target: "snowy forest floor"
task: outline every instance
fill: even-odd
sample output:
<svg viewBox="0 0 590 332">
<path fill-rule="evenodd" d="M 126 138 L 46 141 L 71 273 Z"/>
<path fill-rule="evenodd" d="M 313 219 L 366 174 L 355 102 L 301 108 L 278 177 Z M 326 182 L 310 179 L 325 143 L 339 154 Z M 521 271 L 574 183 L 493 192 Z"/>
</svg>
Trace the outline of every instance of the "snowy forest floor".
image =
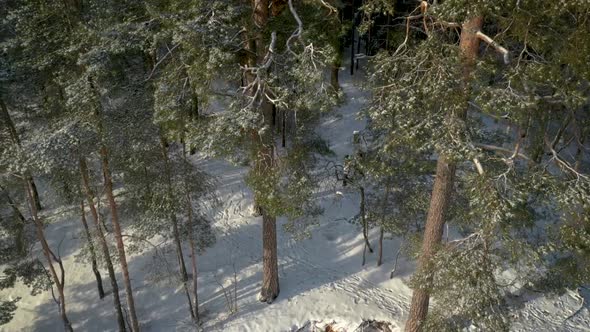
<svg viewBox="0 0 590 332">
<path fill-rule="evenodd" d="M 311 230 L 311 238 L 296 240 L 283 227 L 287 221 L 280 218 L 277 230 L 280 284 L 280 295 L 271 305 L 260 303 L 257 297 L 262 278 L 261 218 L 252 216 L 252 196 L 244 181 L 247 168 L 233 166 L 223 161 L 195 157 L 193 161 L 219 180 L 218 194 L 222 205 L 215 215 L 216 245 L 199 258 L 199 293 L 205 331 L 250 331 L 254 332 L 312 330 L 312 325 L 321 328 L 327 324 L 343 331 L 354 331 L 363 320 L 372 319 L 388 322 L 401 332 L 408 310 L 412 290 L 404 283 L 414 271 L 414 263 L 400 258 L 394 278 L 389 278 L 401 240 L 386 238 L 384 242 L 384 261 L 382 266 L 376 267 L 377 253 L 367 254 L 367 263 L 362 267 L 363 238 L 359 226 L 346 222 L 359 211 L 359 195 L 350 187 L 338 186 L 335 182 L 323 183 L 317 199 L 325 211 Z M 110 295 L 99 301 L 90 264 L 75 258 L 82 242 L 80 221 L 64 218 L 54 218 L 46 231 L 54 249 L 63 241 L 60 251 L 66 270 L 66 295 L 69 317 L 77 331 L 115 331 L 116 327 Z M 129 257 L 130 271 L 135 292 L 137 311 L 143 331 L 192 331 L 185 295 L 180 285 L 155 285 L 145 276 L 152 267 L 154 252 L 149 251 Z M 590 331 L 590 293 L 582 294 L 586 300 L 572 292 L 553 298 L 524 294 L 517 299 L 521 305 L 514 309 L 513 331 Z M 362 68 L 351 77 L 346 66 L 341 72 L 341 84 L 346 97 L 342 105 L 322 119 L 319 131 L 336 154 L 332 159 L 341 164 L 346 154 L 352 154 L 352 135 L 354 130 L 362 130 L 366 124 L 356 116 L 368 100 L 369 94 L 360 88 L 364 81 Z M 14 319 L 7 325 L 0 327 L 1 331 L 62 331 L 62 325 L 50 292 L 31 297 L 25 285 L 2 292 L 5 297 L 22 297 Z M 237 282 L 237 313 L 229 314 L 221 283 L 231 291 L 235 270 Z M 372 246 L 377 246 L 378 231 L 370 232 Z M 45 211 L 49 219 L 56 211 Z M 105 287 L 109 288 L 107 276 L 104 272 Z"/>
</svg>

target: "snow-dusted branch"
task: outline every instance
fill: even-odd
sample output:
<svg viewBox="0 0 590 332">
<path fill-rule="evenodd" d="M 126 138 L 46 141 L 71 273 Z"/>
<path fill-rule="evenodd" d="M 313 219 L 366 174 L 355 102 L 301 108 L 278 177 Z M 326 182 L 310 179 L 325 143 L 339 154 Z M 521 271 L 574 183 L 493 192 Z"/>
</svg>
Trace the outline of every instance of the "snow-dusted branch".
<svg viewBox="0 0 590 332">
<path fill-rule="evenodd" d="M 480 162 L 478 158 L 473 158 L 473 161 L 479 174 L 482 175 L 484 174 L 484 170 L 483 167 Z"/>
<path fill-rule="evenodd" d="M 532 161 L 529 157 L 518 151 L 518 149 L 512 150 L 497 146 L 486 144 L 478 143 L 474 143 L 475 146 L 483 149 L 493 151 L 505 153 L 507 154 L 511 154 L 511 158 L 519 157 L 520 158 L 528 161 Z"/>
<path fill-rule="evenodd" d="M 509 51 L 491 38 L 482 32 L 481 31 L 477 31 L 476 35 L 480 40 L 485 42 L 492 47 L 497 51 L 503 55 L 503 59 L 505 64 L 509 64 L 510 62 Z"/>
<path fill-rule="evenodd" d="M 288 50 L 291 54 L 295 55 L 295 52 L 291 50 L 290 45 L 291 41 L 296 38 L 301 39 L 301 37 L 303 30 L 303 23 L 297 13 L 293 5 L 292 0 L 288 0 L 289 9 L 290 11 L 296 21 L 298 25 L 298 27 L 288 39 L 286 43 L 286 46 Z"/>
<path fill-rule="evenodd" d="M 420 1 L 419 6 L 407 16 L 405 17 L 406 23 L 406 35 L 404 40 L 398 47 L 394 53 L 394 55 L 398 55 L 406 45 L 409 39 L 410 25 L 410 21 L 421 19 L 424 27 L 424 31 L 427 35 L 430 30 L 427 23 L 429 5 L 427 1 Z M 503 55 L 503 60 L 505 64 L 510 64 L 510 54 L 508 50 L 481 31 L 477 31 L 476 36 L 482 41 L 494 48 L 495 50 Z M 433 26 L 440 25 L 441 27 L 452 28 L 462 28 L 462 24 L 454 22 L 447 22 L 434 19 L 431 25 Z M 421 12 L 418 14 L 413 14 L 417 11 Z"/>
<path fill-rule="evenodd" d="M 338 12 L 337 8 L 328 3 L 324 0 L 319 0 L 322 5 L 330 10 L 330 13 L 336 13 Z"/>
<path fill-rule="evenodd" d="M 250 101 L 245 108 L 251 108 L 259 96 L 267 96 L 268 94 L 264 91 L 265 87 L 265 80 L 262 74 L 267 71 L 273 63 L 275 47 L 276 45 L 277 35 L 274 30 L 271 34 L 271 41 L 269 49 L 262 62 L 259 66 L 253 67 L 245 66 L 241 66 L 241 69 L 246 72 L 248 72 L 254 77 L 253 80 L 240 89 L 245 93 L 249 91 L 254 94 L 250 97 Z"/>
<path fill-rule="evenodd" d="M 547 136 L 545 136 L 545 143 L 548 148 L 550 151 L 553 157 L 552 159 L 557 163 L 557 165 L 569 171 L 573 174 L 579 179 L 590 180 L 589 176 L 582 173 L 577 170 L 561 157 L 552 144 L 549 140 Z"/>
</svg>

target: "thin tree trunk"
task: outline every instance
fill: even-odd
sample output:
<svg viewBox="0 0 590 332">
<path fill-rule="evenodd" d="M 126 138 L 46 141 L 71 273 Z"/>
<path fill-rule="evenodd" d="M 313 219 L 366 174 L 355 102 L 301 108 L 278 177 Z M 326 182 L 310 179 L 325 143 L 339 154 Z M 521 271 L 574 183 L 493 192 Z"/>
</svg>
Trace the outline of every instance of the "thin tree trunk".
<svg viewBox="0 0 590 332">
<path fill-rule="evenodd" d="M 11 117 L 7 107 L 2 98 L 0 96 L 0 117 L 9 131 L 11 139 L 15 145 L 20 147 L 21 143 L 16 127 Z M 42 206 L 40 202 L 40 197 L 38 193 L 37 187 L 32 177 L 27 174 L 25 179 L 31 184 L 32 196 L 37 210 L 41 210 Z"/>
<path fill-rule="evenodd" d="M 361 47 L 362 37 L 359 32 L 357 44 L 357 54 L 360 54 Z M 359 59 L 356 59 L 355 64 L 356 69 L 358 72 L 359 64 Z"/>
<path fill-rule="evenodd" d="M 197 250 L 196 243 L 193 230 L 193 216 L 192 203 L 191 199 L 190 194 L 187 189 L 186 196 L 188 217 L 187 221 L 190 250 L 191 250 L 190 257 L 191 257 L 192 279 L 192 292 L 193 298 L 192 311 L 192 316 L 195 322 L 199 324 L 200 318 L 199 314 L 198 287 L 197 283 L 198 279 L 197 258 Z"/>
<path fill-rule="evenodd" d="M 354 11 L 353 13 L 352 23 L 351 30 L 351 35 L 350 54 L 350 61 L 351 59 L 350 68 L 350 75 L 352 76 L 354 73 L 354 66 L 355 58 L 354 54 L 355 42 L 355 29 L 354 22 L 355 24 L 354 15 Z"/>
<path fill-rule="evenodd" d="M 38 193 L 37 187 L 32 177 L 31 176 L 27 176 L 31 184 L 32 196 L 37 209 L 41 211 L 42 207 L 39 194 Z"/>
<path fill-rule="evenodd" d="M 61 318 L 64 325 L 65 331 L 72 332 L 74 331 L 67 316 L 64 290 L 65 280 L 65 273 L 60 258 L 55 256 L 55 255 L 51 250 L 46 240 L 43 228 L 43 224 L 38 215 L 38 211 L 33 198 L 31 181 L 27 179 L 25 185 L 25 189 L 31 213 L 35 226 L 38 239 L 41 244 L 43 253 L 46 259 L 52 279 L 58 291 L 59 304 L 58 304 Z M 61 278 L 57 273 L 53 264 L 54 259 L 60 266 Z"/>
<path fill-rule="evenodd" d="M 370 253 L 373 253 L 373 250 L 370 244 L 368 237 L 368 222 L 366 219 L 366 211 L 365 194 L 364 187 L 361 186 L 360 189 L 361 202 L 360 203 L 360 214 L 363 233 L 363 235 L 366 247 L 368 248 Z"/>
<path fill-rule="evenodd" d="M 339 82 L 339 74 L 340 68 L 342 64 L 341 62 L 342 50 L 342 43 L 343 45 L 341 38 L 339 37 L 337 41 L 337 48 L 336 46 L 337 52 L 336 57 L 333 61 L 331 65 L 331 83 L 332 89 L 336 92 L 340 91 L 341 88 Z"/>
<path fill-rule="evenodd" d="M 25 229 L 26 219 L 23 215 L 18 207 L 18 205 L 14 202 L 10 196 L 9 192 L 4 188 L 0 185 L 0 191 L 4 192 L 8 203 L 13 211 L 13 212 L 17 219 L 16 224 L 15 241 L 15 245 L 16 249 L 21 257 L 26 255 L 27 251 L 27 245 L 25 237 Z"/>
<path fill-rule="evenodd" d="M 188 286 L 188 276 L 184 259 L 184 257 L 178 224 L 178 221 L 174 212 L 171 212 L 170 217 L 173 230 L 173 235 L 177 257 L 178 260 L 180 277 L 188 299 L 189 309 L 192 318 L 195 319 L 191 301 L 190 292 Z M 162 156 L 165 164 L 165 172 L 167 179 L 168 193 L 171 198 L 173 194 L 172 181 L 172 175 L 171 166 L 169 160 L 167 147 L 168 145 L 164 137 L 160 136 Z"/>
<path fill-rule="evenodd" d="M 283 109 L 281 113 L 282 119 L 282 147 L 285 148 L 286 146 L 286 111 L 284 110 Z"/>
<path fill-rule="evenodd" d="M 122 332 L 126 331 L 125 319 L 123 312 L 119 293 L 119 289 L 108 245 L 100 222 L 98 213 L 94 203 L 95 194 L 91 190 L 87 164 L 85 158 L 80 157 L 79 162 L 83 188 L 89 208 L 91 213 L 98 239 L 106 265 L 111 285 L 113 295 L 113 299 L 119 331 Z"/>
<path fill-rule="evenodd" d="M 127 304 L 133 332 L 139 332 L 139 322 L 136 315 L 135 304 L 133 296 L 133 290 L 129 274 L 125 250 L 121 229 L 118 216 L 118 210 L 113 191 L 112 176 L 109 166 L 108 153 L 107 147 L 103 145 L 100 150 L 105 190 L 111 213 L 111 219 L 117 246 L 121 270 L 123 275 L 125 288 L 126 292 Z"/>
<path fill-rule="evenodd" d="M 91 260 L 92 268 L 96 281 L 100 300 L 105 297 L 105 293 L 103 288 L 102 279 L 98 266 L 96 256 L 94 245 L 91 233 L 89 229 L 86 217 L 84 203 L 83 199 L 80 203 L 81 213 L 81 219 L 85 232 L 91 256 Z"/>
<path fill-rule="evenodd" d="M 340 67 L 339 63 L 333 63 L 331 67 L 331 83 L 332 89 L 336 92 L 340 91 L 339 77 L 339 73 Z"/>
<path fill-rule="evenodd" d="M 423 271 L 429 263 L 441 242 L 445 221 L 445 215 L 449 206 L 454 184 L 456 165 L 443 155 L 438 158 L 435 179 L 425 227 L 421 254 L 418 266 L 418 271 Z M 479 40 L 475 33 L 481 29 L 483 22 L 483 17 L 477 16 L 464 21 L 461 31 L 460 44 L 463 60 L 463 88 L 465 96 L 465 108 L 457 114 L 449 115 L 462 120 L 466 119 L 467 107 L 467 102 L 469 94 L 469 79 L 478 50 Z M 416 288 L 413 293 L 408 320 L 405 326 L 405 332 L 417 332 L 422 330 L 421 326 L 427 316 L 430 296 L 426 289 Z"/>
<path fill-rule="evenodd" d="M 382 265 L 383 251 L 383 247 L 384 229 L 382 225 L 380 228 L 380 233 L 378 245 L 379 245 L 378 251 L 378 255 L 377 266 L 381 266 Z"/>
<path fill-rule="evenodd" d="M 391 179 L 387 182 L 386 187 L 387 185 L 386 190 L 382 205 L 381 220 L 380 233 L 379 242 L 378 257 L 377 266 L 381 266 L 382 264 L 383 250 L 383 245 L 384 229 L 383 225 L 387 206 L 387 202 L 388 202 L 392 184 L 391 183 Z"/>
<path fill-rule="evenodd" d="M 540 120 L 537 124 L 537 128 L 533 129 L 533 134 L 531 140 L 531 158 L 535 164 L 539 164 L 542 161 L 545 150 L 545 137 L 547 129 L 549 122 L 549 116 L 547 112 L 540 112 L 539 116 Z"/>
<path fill-rule="evenodd" d="M 579 141 L 575 157 L 575 164 L 574 169 L 579 172 L 582 164 L 584 148 L 583 146 L 584 142 L 584 137 L 582 136 Z"/>
</svg>

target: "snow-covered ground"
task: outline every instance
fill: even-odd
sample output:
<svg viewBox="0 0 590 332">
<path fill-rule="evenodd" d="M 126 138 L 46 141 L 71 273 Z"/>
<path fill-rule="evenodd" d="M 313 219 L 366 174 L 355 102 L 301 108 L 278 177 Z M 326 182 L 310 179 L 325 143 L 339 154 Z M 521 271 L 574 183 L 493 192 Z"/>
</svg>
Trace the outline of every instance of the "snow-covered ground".
<svg viewBox="0 0 590 332">
<path fill-rule="evenodd" d="M 245 168 L 236 167 L 222 161 L 197 158 L 193 160 L 219 179 L 218 193 L 222 203 L 216 216 L 217 244 L 199 258 L 199 293 L 205 331 L 301 331 L 324 330 L 327 323 L 337 330 L 353 331 L 366 319 L 390 322 L 394 329 L 401 331 L 408 310 L 411 291 L 404 282 L 413 272 L 414 264 L 400 258 L 394 279 L 388 279 L 400 241 L 386 238 L 384 245 L 384 265 L 376 268 L 376 254 L 369 254 L 366 265 L 361 267 L 363 244 L 361 233 L 357 226 L 346 222 L 359 210 L 359 196 L 351 189 L 326 185 L 317 198 L 325 210 L 317 226 L 313 226 L 310 238 L 297 241 L 282 228 L 278 226 L 278 248 L 281 295 L 269 306 L 256 300 L 262 277 L 261 218 L 251 215 L 252 196 L 244 182 Z M 66 270 L 66 294 L 68 315 L 77 331 L 116 331 L 111 296 L 99 301 L 90 264 L 78 261 L 74 257 L 79 249 L 80 221 L 55 218 L 46 231 L 54 249 L 63 240 L 60 250 Z M 143 331 L 157 331 L 192 330 L 185 296 L 181 287 L 154 285 L 145 278 L 145 270 L 152 260 L 153 251 L 129 257 L 129 262 L 137 309 Z M 590 331 L 590 312 L 576 293 L 568 293 L 558 298 L 532 297 L 515 316 L 514 331 Z M 366 103 L 368 95 L 360 89 L 362 70 L 351 77 L 346 69 L 341 71 L 341 80 L 346 102 L 336 111 L 322 119 L 320 131 L 337 155 L 334 160 L 341 163 L 345 155 L 352 152 L 352 132 L 364 128 L 365 122 L 357 119 L 357 113 Z M 31 297 L 24 286 L 2 292 L 5 297 L 22 297 L 14 319 L 8 324 L 0 327 L 1 331 L 62 331 L 62 325 L 50 292 Z M 222 285 L 230 287 L 235 272 L 237 276 L 238 312 L 233 314 L 228 313 Z M 376 244 L 378 233 L 371 233 L 371 241 Z M 103 273 L 105 288 L 109 288 L 107 274 Z M 280 220 L 281 226 L 287 221 Z"/>
</svg>

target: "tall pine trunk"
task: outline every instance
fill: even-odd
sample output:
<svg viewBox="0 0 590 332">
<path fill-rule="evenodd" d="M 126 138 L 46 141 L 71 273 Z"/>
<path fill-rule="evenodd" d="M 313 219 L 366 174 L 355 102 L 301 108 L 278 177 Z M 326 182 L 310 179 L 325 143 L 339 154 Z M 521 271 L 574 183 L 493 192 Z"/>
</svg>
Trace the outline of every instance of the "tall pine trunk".
<svg viewBox="0 0 590 332">
<path fill-rule="evenodd" d="M 265 207 L 261 207 L 262 218 L 263 224 L 262 228 L 263 244 L 263 281 L 259 299 L 263 302 L 271 303 L 279 294 L 278 260 L 277 253 L 276 226 L 276 216 Z M 275 152 L 274 138 L 272 130 L 268 130 L 261 136 L 262 142 L 257 160 L 258 165 L 256 166 L 259 171 L 259 176 L 263 176 L 266 172 L 271 171 L 275 164 L 274 156 Z M 265 121 L 265 127 L 272 127 L 272 104 L 265 98 L 262 103 L 261 108 Z M 264 50 L 263 46 L 257 43 L 257 50 Z M 262 61 L 259 53 L 259 63 Z"/>
<path fill-rule="evenodd" d="M 261 207 L 263 223 L 262 229 L 263 243 L 263 281 L 259 299 L 263 302 L 271 303 L 279 294 L 278 260 L 277 253 L 276 226 L 276 216 L 269 211 L 266 207 Z M 274 156 L 275 152 L 274 139 L 272 131 L 266 131 L 261 138 L 263 143 L 260 149 L 256 167 L 259 172 L 258 176 L 264 176 L 265 172 L 271 171 L 275 163 Z M 272 106 L 269 101 L 265 99 L 261 106 L 265 121 L 267 127 L 272 125 Z"/>
<path fill-rule="evenodd" d="M 417 270 L 421 271 L 425 269 L 436 252 L 436 248 L 440 245 L 445 223 L 445 215 L 449 206 L 454 185 L 456 164 L 443 155 L 438 158 L 434 184 L 425 227 L 421 254 Z M 463 69 L 463 92 L 465 96 L 465 107 L 456 114 L 450 114 L 449 116 L 462 120 L 466 118 L 469 93 L 469 81 L 479 46 L 479 40 L 476 34 L 482 27 L 483 19 L 480 15 L 466 20 L 463 24 L 460 39 L 460 48 L 462 53 Z M 416 288 L 413 293 L 408 320 L 405 326 L 405 332 L 413 332 L 422 331 L 421 326 L 427 316 L 430 296 L 426 289 Z"/>
<path fill-rule="evenodd" d="M 111 259 L 110 252 L 103 230 L 94 201 L 95 196 L 91 188 L 86 159 L 80 156 L 79 162 L 80 170 L 84 192 L 91 213 L 97 236 L 107 268 L 111 285 L 113 295 L 113 299 L 119 331 L 122 332 L 126 331 L 125 319 L 123 313 L 119 292 L 119 287 L 117 282 L 113 264 Z"/>
<path fill-rule="evenodd" d="M 97 262 L 96 254 L 93 241 L 92 236 L 87 223 L 85 209 L 83 199 L 80 203 L 81 215 L 81 221 L 83 225 L 88 244 L 91 257 L 91 261 L 93 273 L 94 273 L 97 285 L 97 289 L 99 294 L 99 298 L 102 299 L 106 296 L 105 295 L 102 282 L 102 278 L 99 270 Z"/>
<path fill-rule="evenodd" d="M 103 173 L 104 186 L 111 213 L 111 219 L 117 246 L 121 270 L 123 275 L 128 308 L 132 331 L 137 332 L 139 331 L 139 324 L 136 313 L 133 295 L 133 290 L 129 274 L 125 250 L 120 223 L 119 223 L 117 202 L 116 204 L 113 190 L 112 177 L 109 165 L 109 154 L 106 146 L 102 145 L 100 149 L 101 161 Z"/>
<path fill-rule="evenodd" d="M 51 276 L 58 292 L 58 303 L 60 315 L 64 326 L 64 331 L 73 332 L 72 326 L 67 316 L 64 290 L 65 280 L 65 272 L 60 258 L 56 256 L 50 249 L 45 236 L 43 228 L 44 228 L 43 224 L 38 215 L 38 211 L 34 201 L 32 186 L 31 180 L 27 179 L 25 183 L 25 189 L 33 221 L 35 225 L 37 237 L 41 244 L 43 253 L 46 259 Z M 53 263 L 54 261 L 57 262 L 60 269 L 60 275 L 59 277 Z"/>
<path fill-rule="evenodd" d="M 260 301 L 270 303 L 278 296 L 279 292 L 278 262 L 277 255 L 276 226 L 276 216 L 265 207 L 261 207 L 263 223 L 262 230 L 263 228 L 263 281 L 259 297 Z M 254 8 L 253 16 L 254 22 L 258 29 L 255 35 L 254 43 L 256 58 L 255 62 L 259 66 L 263 64 L 267 49 L 264 43 L 264 37 L 263 32 L 266 26 L 269 16 L 269 0 L 253 0 Z M 266 130 L 260 138 L 262 143 L 259 149 L 255 166 L 258 176 L 263 176 L 266 172 L 271 171 L 275 164 L 274 157 L 275 150 L 273 130 Z M 263 116 L 265 127 L 272 128 L 272 114 L 273 108 L 270 102 L 267 98 L 263 98 L 260 106 L 260 110 Z"/>
</svg>

